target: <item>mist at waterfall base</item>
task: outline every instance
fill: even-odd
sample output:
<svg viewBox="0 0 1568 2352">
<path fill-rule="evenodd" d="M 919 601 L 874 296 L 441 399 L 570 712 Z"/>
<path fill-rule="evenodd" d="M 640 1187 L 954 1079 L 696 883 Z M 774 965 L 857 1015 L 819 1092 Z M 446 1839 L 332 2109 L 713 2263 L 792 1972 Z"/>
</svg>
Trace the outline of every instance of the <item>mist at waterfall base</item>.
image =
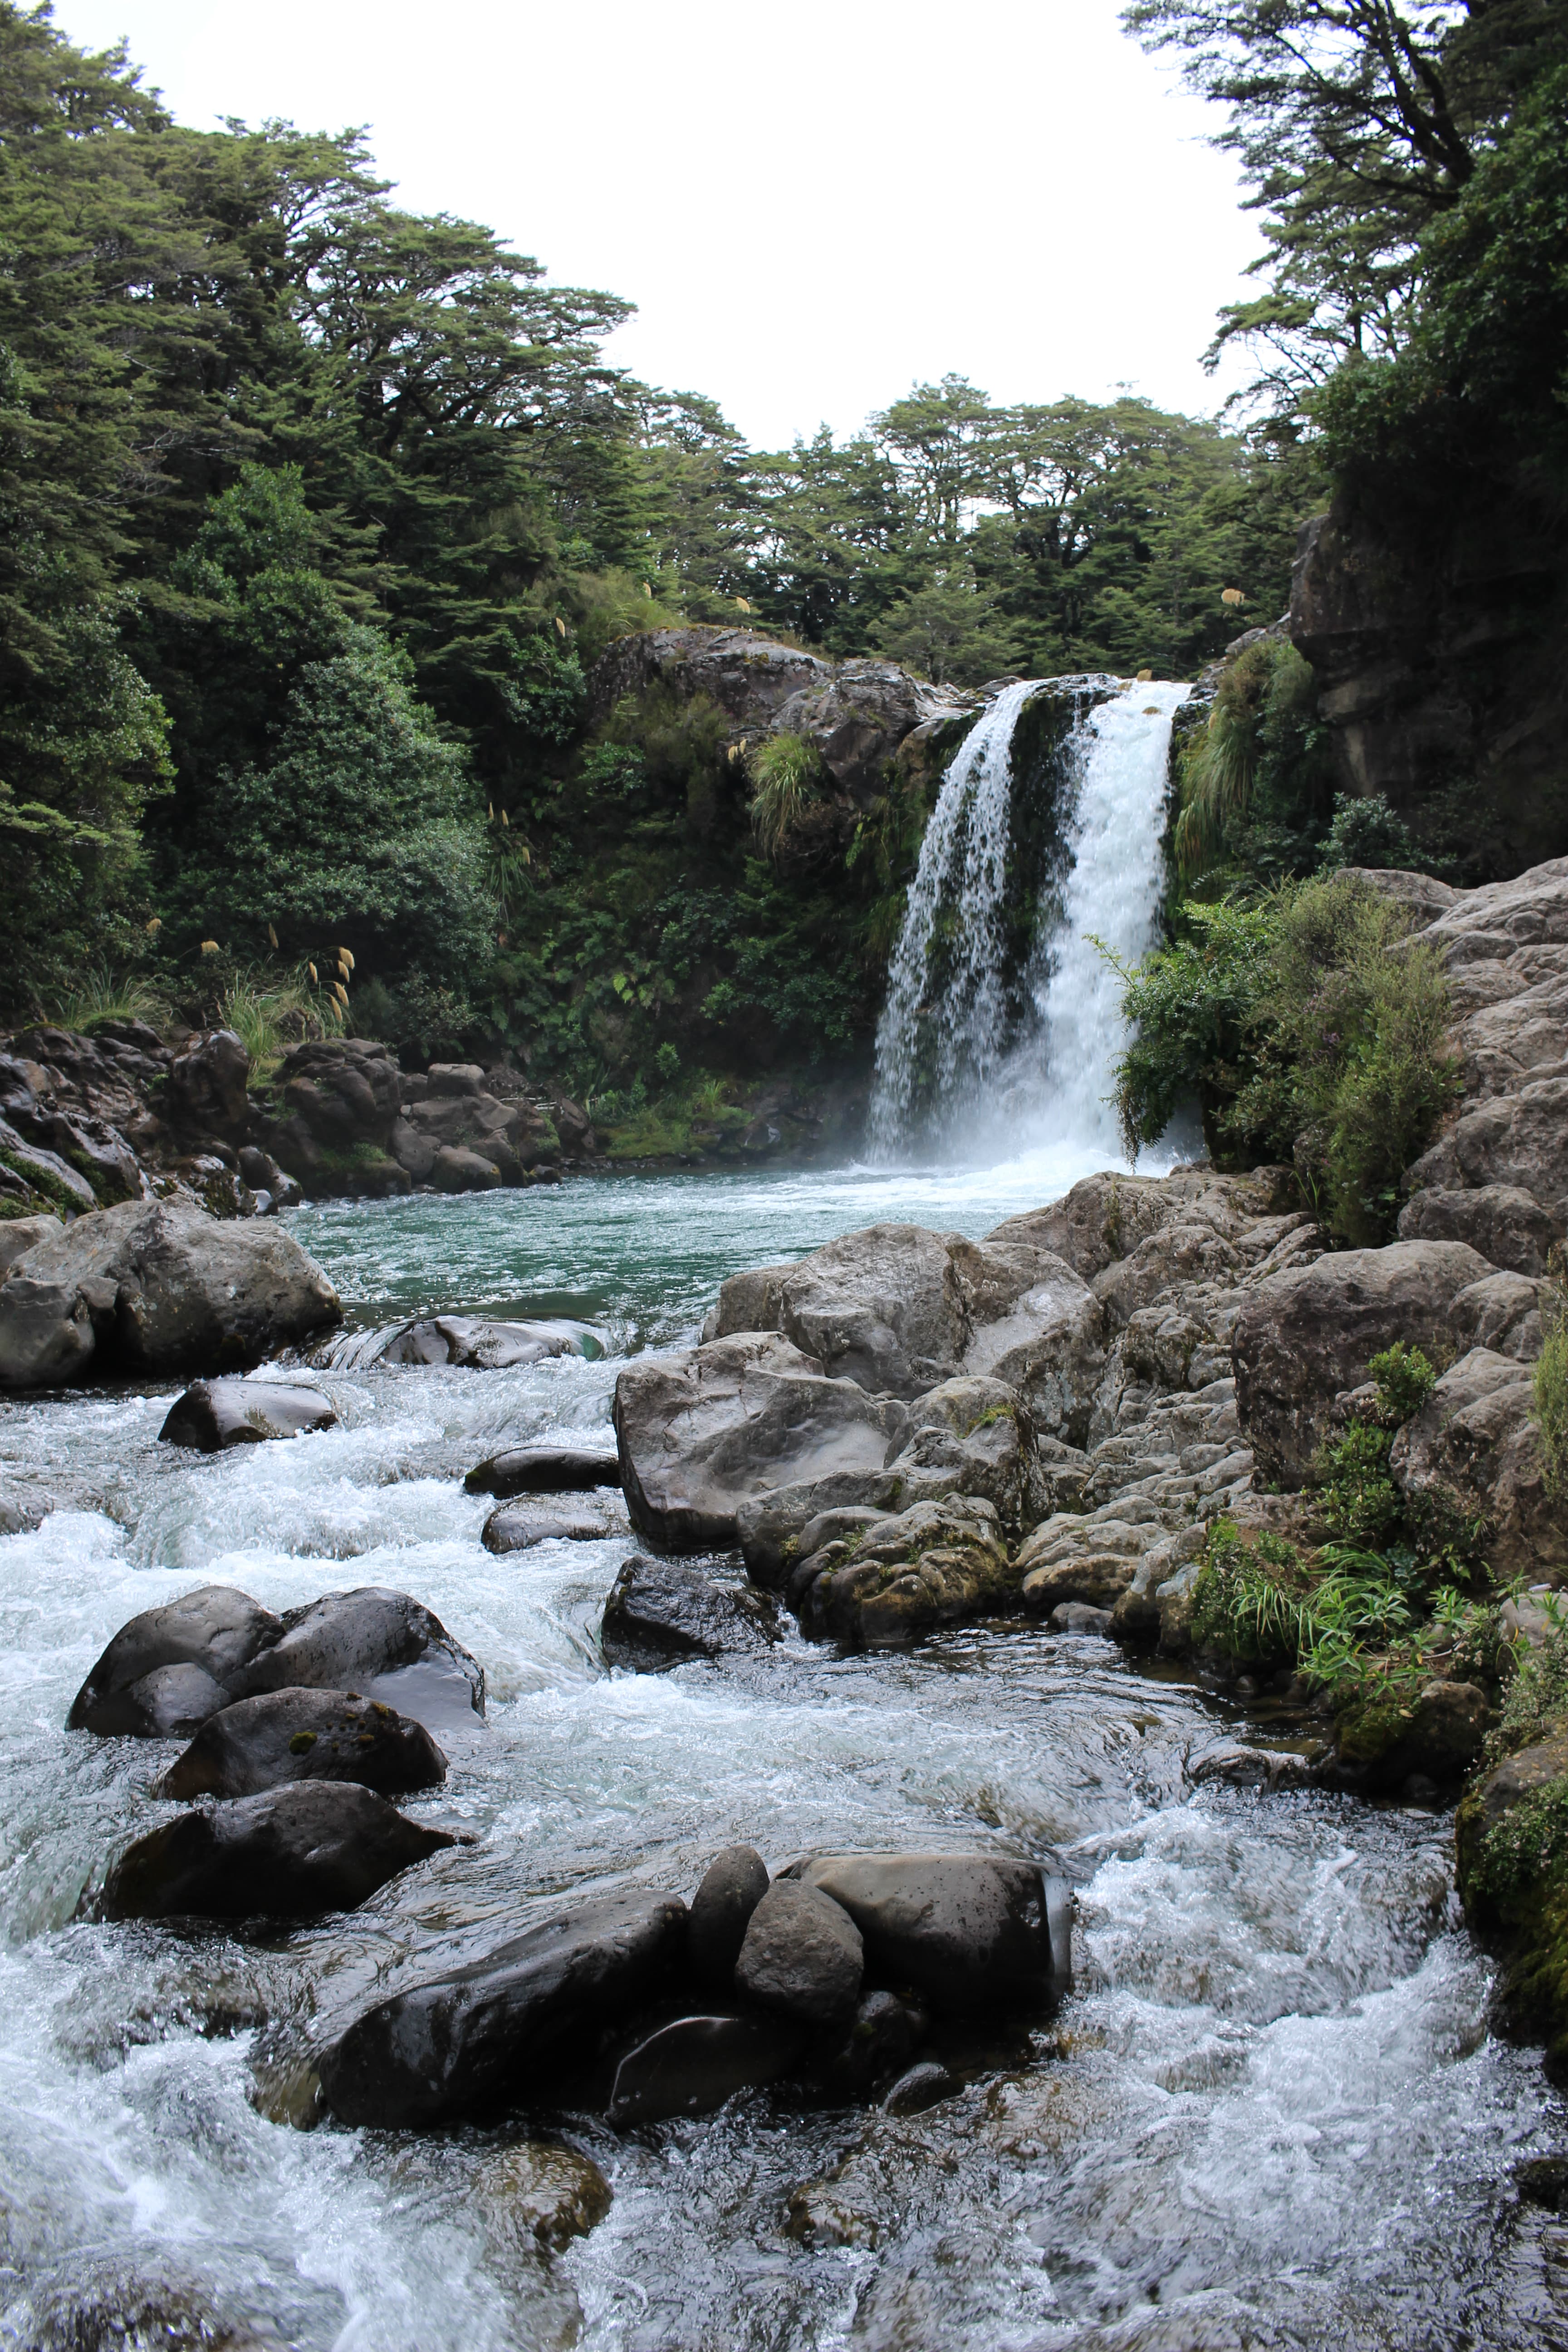
<svg viewBox="0 0 1568 2352">
<path fill-rule="evenodd" d="M 1163 842 L 1173 719 L 1192 690 L 1185 685 L 1089 677 L 1014 682 L 996 695 L 960 746 L 942 780 L 891 964 L 887 1001 L 879 1028 L 868 1138 L 871 1160 L 883 1166 L 1008 1169 L 1041 1199 L 1055 1197 L 1093 1170 L 1126 1164 L 1111 1097 L 1113 1063 L 1124 1039 L 1118 965 L 1137 961 L 1154 945 L 1165 881 Z M 1051 756 L 1029 769 L 1018 758 L 1019 722 L 1042 696 L 1068 704 L 1067 726 Z M 1172 1131 L 1142 1164 L 1159 1174 L 1196 1148 L 1195 1132 Z M 1046 828 L 1048 846 L 1038 873 L 1020 876 L 1025 824 Z"/>
</svg>

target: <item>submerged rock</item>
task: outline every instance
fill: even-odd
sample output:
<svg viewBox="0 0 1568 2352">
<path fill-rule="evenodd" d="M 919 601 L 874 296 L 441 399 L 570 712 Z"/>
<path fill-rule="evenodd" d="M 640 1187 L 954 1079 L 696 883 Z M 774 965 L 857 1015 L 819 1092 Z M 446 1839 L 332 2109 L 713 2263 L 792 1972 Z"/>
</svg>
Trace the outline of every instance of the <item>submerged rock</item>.
<svg viewBox="0 0 1568 2352">
<path fill-rule="evenodd" d="M 865 1969 L 861 1933 L 847 1910 L 814 1885 L 783 1878 L 773 1883 L 750 1916 L 735 1969 L 736 1990 L 759 2006 L 811 2025 L 823 2026 L 847 2021 L 855 2012 Z"/>
<path fill-rule="evenodd" d="M 726 2013 L 684 2016 L 658 2029 L 623 2057 L 616 2073 L 607 2118 L 617 2128 L 685 2116 L 710 2114 L 739 2090 L 765 2085 L 785 2073 L 798 2056 L 804 2039 L 801 2027 L 779 2017 Z"/>
<path fill-rule="evenodd" d="M 82 1684 L 67 1717 L 68 1729 L 86 1728 L 103 1737 L 187 1737 L 239 1693 L 247 1668 L 283 1631 L 283 1621 L 236 1588 L 205 1585 L 129 1621 L 111 1639 Z"/>
<path fill-rule="evenodd" d="M 779 1638 L 776 1606 L 770 1598 L 748 1588 L 721 1584 L 699 1570 L 674 1562 L 635 1556 L 625 1563 L 605 1605 L 601 1628 L 601 1646 L 606 1664 L 650 1672 L 692 1657 L 710 1659 L 738 1651 L 756 1653 L 769 1649 Z"/>
<path fill-rule="evenodd" d="M 210 1717 L 157 1787 L 160 1796 L 183 1801 L 208 1796 L 237 1799 L 288 1782 L 321 1780 L 355 1782 L 391 1798 L 437 1786 L 446 1778 L 446 1759 L 426 1728 L 378 1701 L 365 1701 L 352 1692 L 292 1687 L 238 1701 Z"/>
<path fill-rule="evenodd" d="M 634 1528 L 673 1549 L 718 1549 L 735 1542 L 740 1505 L 775 1487 L 808 1483 L 842 1471 L 881 1473 L 889 1438 L 899 1425 L 899 1407 L 869 1396 L 851 1381 L 826 1379 L 818 1363 L 776 1335 L 743 1335 L 635 1361 L 616 1380 L 614 1412 L 624 1488 Z"/>
<path fill-rule="evenodd" d="M 467 1475 L 464 1483 L 467 1492 L 489 1494 L 503 1499 L 524 1494 L 551 1494 L 620 1486 L 619 1454 L 607 1448 L 539 1445 L 510 1449 L 483 1461 Z"/>
<path fill-rule="evenodd" d="M 110 1868 L 97 1908 L 109 1920 L 175 1916 L 304 1918 L 356 1908 L 390 1878 L 429 1854 L 458 1843 L 451 1833 L 410 1822 L 382 1798 L 356 1783 L 315 1780 L 193 1810 L 135 1842 Z"/>
<path fill-rule="evenodd" d="M 265 1221 L 219 1221 L 184 1204 L 134 1202 L 86 1215 L 46 1238 L 15 1263 L 0 1287 L 0 1386 L 25 1387 L 81 1379 L 89 1371 L 159 1376 L 241 1370 L 342 1319 L 341 1303 L 325 1275 L 289 1235 Z"/>
<path fill-rule="evenodd" d="M 692 1969 L 700 1980 L 726 1987 L 730 1982 L 752 1915 L 769 1889 L 769 1872 L 761 1855 L 750 1845 L 726 1847 L 708 1867 L 689 1907 L 689 1947 Z"/>
<path fill-rule="evenodd" d="M 315 1390 L 252 1380 L 228 1379 L 194 1383 L 174 1403 L 159 1432 L 160 1441 L 212 1454 L 240 1445 L 282 1439 L 336 1426 L 338 1417 L 330 1402 Z"/>
<path fill-rule="evenodd" d="M 320 2054 L 319 2068 L 325 2103 L 341 2122 L 354 2126 L 415 2126 L 527 2103 L 571 2072 L 592 2063 L 603 2028 L 657 1995 L 684 1962 L 687 1913 L 679 1898 L 641 1891 L 600 1898 L 544 1921 L 471 1964 L 381 2000 L 356 2020 Z"/>
<path fill-rule="evenodd" d="M 552 2252 L 561 2252 L 576 2237 L 587 2234 L 609 2211 L 613 2200 L 612 2187 L 598 2166 L 580 2150 L 558 2141 L 530 2138 L 512 2144 L 485 2166 L 477 2185 L 478 2199 L 490 2233 L 531 2242 Z"/>
</svg>

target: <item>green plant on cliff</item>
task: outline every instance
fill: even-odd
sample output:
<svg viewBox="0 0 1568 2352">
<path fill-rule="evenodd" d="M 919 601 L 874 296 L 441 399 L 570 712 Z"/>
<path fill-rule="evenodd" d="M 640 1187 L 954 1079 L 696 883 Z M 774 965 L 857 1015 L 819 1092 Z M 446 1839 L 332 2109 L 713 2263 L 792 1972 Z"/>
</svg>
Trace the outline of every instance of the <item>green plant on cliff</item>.
<svg viewBox="0 0 1568 2352">
<path fill-rule="evenodd" d="M 826 772 L 819 751 L 810 739 L 787 732 L 768 737 L 748 756 L 747 766 L 752 783 L 751 825 L 760 845 L 770 859 L 777 860 L 797 833 L 809 810 L 821 800 Z"/>
<path fill-rule="evenodd" d="M 1543 1309 L 1544 1339 L 1533 1375 L 1533 1401 L 1547 1492 L 1559 1504 L 1568 1502 L 1568 1262 L 1561 1244 L 1553 1247 L 1549 1266 L 1550 1293 Z"/>
</svg>

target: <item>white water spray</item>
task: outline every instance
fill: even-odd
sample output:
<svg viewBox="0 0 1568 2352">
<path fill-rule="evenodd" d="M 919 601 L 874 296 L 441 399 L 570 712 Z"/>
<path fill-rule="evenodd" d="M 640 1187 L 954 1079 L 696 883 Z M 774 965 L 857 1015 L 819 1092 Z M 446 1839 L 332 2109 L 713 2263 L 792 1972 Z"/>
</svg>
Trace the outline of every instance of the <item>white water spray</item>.
<svg viewBox="0 0 1568 2352">
<path fill-rule="evenodd" d="M 879 1030 L 870 1131 L 874 1151 L 885 1159 L 922 1144 L 961 1157 L 1068 1146 L 1115 1158 L 1119 1148 L 1109 1096 L 1111 1066 L 1123 1039 L 1118 976 L 1095 942 L 1132 961 L 1152 945 L 1163 877 L 1162 845 L 1172 719 L 1191 690 L 1186 686 L 1090 679 L 1016 684 L 999 696 L 964 741 L 948 771 L 926 836 L 891 969 L 889 995 Z M 1067 869 L 1059 890 L 1041 898 L 1019 1005 L 1009 1003 L 1005 965 L 1016 729 L 1026 704 L 1053 685 L 1082 698 L 1049 787 L 1057 793 L 1058 841 Z"/>
</svg>

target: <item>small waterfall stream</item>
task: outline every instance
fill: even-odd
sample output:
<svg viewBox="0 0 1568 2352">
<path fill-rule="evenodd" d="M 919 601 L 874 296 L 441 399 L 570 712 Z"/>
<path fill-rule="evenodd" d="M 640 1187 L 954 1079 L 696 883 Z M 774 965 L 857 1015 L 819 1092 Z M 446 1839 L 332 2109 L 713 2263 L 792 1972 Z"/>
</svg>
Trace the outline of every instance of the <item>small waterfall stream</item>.
<svg viewBox="0 0 1568 2352">
<path fill-rule="evenodd" d="M 1088 677 L 1015 683 L 990 704 L 949 765 L 927 833 L 891 969 L 888 998 L 879 1028 L 870 1135 L 874 1155 L 884 1161 L 915 1150 L 958 1158 L 1070 1143 L 1114 1157 L 1119 1148 L 1108 1096 L 1110 1066 L 1121 1039 L 1117 975 L 1095 942 L 1134 961 L 1152 944 L 1163 883 L 1162 838 L 1172 723 L 1189 687 Z M 1062 700 L 1064 724 L 1052 755 L 1020 773 L 1019 724 L 1038 697 Z M 1054 852 L 1029 876 L 1019 839 L 1026 820 L 1045 815 Z M 1043 812 L 1027 804 L 1043 794 L 1053 804 Z"/>
</svg>

